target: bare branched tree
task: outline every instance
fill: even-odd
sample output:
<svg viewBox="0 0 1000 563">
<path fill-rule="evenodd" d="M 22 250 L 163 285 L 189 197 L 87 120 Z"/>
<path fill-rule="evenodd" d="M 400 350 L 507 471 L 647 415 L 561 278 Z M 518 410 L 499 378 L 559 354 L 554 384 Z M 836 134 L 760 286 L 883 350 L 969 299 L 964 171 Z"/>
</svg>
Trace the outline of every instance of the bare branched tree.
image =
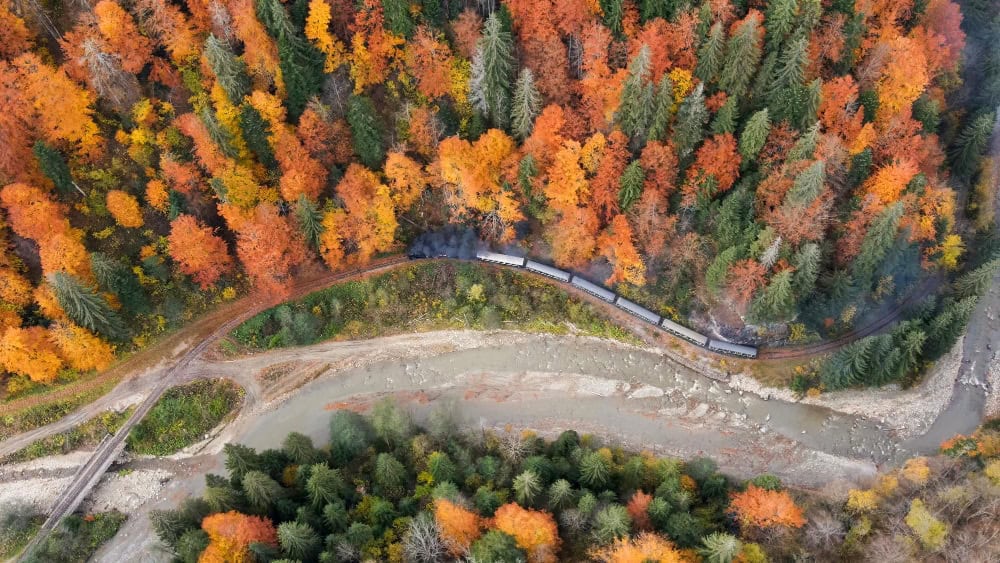
<svg viewBox="0 0 1000 563">
<path fill-rule="evenodd" d="M 422 513 L 411 521 L 403 542 L 403 549 L 405 561 L 409 563 L 430 563 L 442 560 L 446 556 L 447 551 L 439 533 L 437 525 L 433 518 L 428 513 Z"/>
</svg>

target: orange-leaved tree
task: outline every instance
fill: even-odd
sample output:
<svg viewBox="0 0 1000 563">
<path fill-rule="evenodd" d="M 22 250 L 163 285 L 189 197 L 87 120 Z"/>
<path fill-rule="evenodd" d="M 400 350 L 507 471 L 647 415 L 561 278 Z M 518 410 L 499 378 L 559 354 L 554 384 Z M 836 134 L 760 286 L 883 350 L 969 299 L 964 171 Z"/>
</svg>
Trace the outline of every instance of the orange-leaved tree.
<svg viewBox="0 0 1000 563">
<path fill-rule="evenodd" d="M 731 133 L 712 136 L 698 149 L 695 161 L 687 172 L 688 177 L 683 189 L 684 196 L 683 201 L 684 206 L 694 206 L 700 196 L 710 198 L 717 194 L 729 190 L 739 176 L 741 157 L 738 152 L 736 140 Z"/>
<path fill-rule="evenodd" d="M 641 490 L 637 490 L 633 495 L 626 506 L 626 508 L 632 520 L 634 527 L 639 530 L 652 530 L 652 525 L 647 512 L 648 507 L 653 497 L 649 494 Z"/>
<path fill-rule="evenodd" d="M 561 540 L 558 534 L 558 528 L 552 514 L 544 511 L 528 509 L 522 507 L 515 503 L 508 503 L 497 509 L 493 520 L 495 528 L 514 537 L 518 546 L 526 551 L 529 563 L 551 563 L 557 561 Z"/>
<path fill-rule="evenodd" d="M 760 488 L 752 484 L 747 487 L 746 491 L 732 494 L 729 510 L 744 527 L 757 528 L 785 527 L 790 528 L 801 528 L 806 522 L 801 509 L 787 491 L 777 491 Z"/>
<path fill-rule="evenodd" d="M 442 38 L 437 37 L 429 28 L 422 26 L 417 29 L 413 38 L 407 45 L 405 55 L 406 69 L 417 79 L 417 88 L 420 93 L 430 98 L 440 97 L 448 93 L 450 88 L 450 77 L 453 58 L 450 50 Z"/>
<path fill-rule="evenodd" d="M 642 259 L 635 247 L 633 234 L 631 226 L 624 215 L 620 214 L 615 216 L 609 225 L 597 240 L 598 252 L 607 259 L 613 268 L 611 276 L 604 282 L 609 285 L 622 282 L 640 286 L 645 285 L 645 279 L 646 269 Z"/>
<path fill-rule="evenodd" d="M 477 514 L 445 499 L 439 499 L 434 502 L 434 517 L 440 534 L 450 553 L 456 556 L 461 556 L 467 553 L 473 542 L 481 535 L 484 523 Z"/>
<path fill-rule="evenodd" d="M 610 545 L 592 550 L 590 556 L 605 563 L 644 563 L 648 561 L 654 561 L 658 563 L 680 563 L 691 560 L 676 549 L 670 541 L 654 533 L 644 532 L 634 538 L 620 538 Z"/>
<path fill-rule="evenodd" d="M 264 544 L 272 548 L 278 548 L 276 531 L 271 521 L 266 518 L 246 515 L 235 511 L 211 514 L 202 520 L 202 529 L 208 534 L 210 542 L 199 558 L 199 563 L 248 563 L 254 560 L 249 546 L 254 543 Z"/>
<path fill-rule="evenodd" d="M 210 227 L 202 225 L 195 217 L 182 214 L 173 221 L 168 239 L 168 251 L 182 273 L 191 276 L 204 289 L 210 287 L 224 274 L 232 269 L 233 263 L 225 243 L 221 238 L 215 235 Z"/>
<path fill-rule="evenodd" d="M 137 75 L 152 58 L 153 44 L 148 38 L 140 34 L 132 16 L 121 7 L 118 3 L 111 0 L 102 0 L 93 7 L 93 12 L 96 17 L 97 27 L 111 51 L 120 58 L 122 69 L 127 72 Z"/>
<path fill-rule="evenodd" d="M 308 251 L 300 233 L 279 212 L 277 206 L 264 203 L 253 209 L 244 211 L 229 205 L 220 205 L 220 211 L 231 228 L 237 232 L 237 253 L 245 271 L 256 288 L 268 292 L 285 293 L 292 280 L 293 270 L 307 259 Z"/>
<path fill-rule="evenodd" d="M 114 359 L 114 347 L 84 328 L 68 322 L 54 324 L 50 329 L 51 338 L 58 348 L 61 355 L 68 365 L 74 369 L 83 371 L 92 370 L 102 370 L 110 366 Z"/>
<path fill-rule="evenodd" d="M 12 326 L 7 328 L 0 338 L 0 365 L 6 371 L 26 376 L 33 381 L 44 383 L 53 381 L 62 365 L 62 361 L 46 330 L 39 326 L 24 328 Z"/>
<path fill-rule="evenodd" d="M 120 190 L 110 190 L 106 196 L 106 201 L 107 209 L 118 224 L 127 228 L 137 228 L 143 226 L 143 221 L 142 212 L 138 202 L 135 197 L 124 191 Z"/>
</svg>

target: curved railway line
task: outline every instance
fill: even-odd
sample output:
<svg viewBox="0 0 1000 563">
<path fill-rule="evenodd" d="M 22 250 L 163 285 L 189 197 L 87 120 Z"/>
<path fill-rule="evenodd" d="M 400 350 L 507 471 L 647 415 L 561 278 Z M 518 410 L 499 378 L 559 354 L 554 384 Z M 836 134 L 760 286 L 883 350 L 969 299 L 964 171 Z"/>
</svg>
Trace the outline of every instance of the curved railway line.
<svg viewBox="0 0 1000 563">
<path fill-rule="evenodd" d="M 186 369 L 214 343 L 246 320 L 263 311 L 284 301 L 302 296 L 341 281 L 367 276 L 396 268 L 411 261 L 405 255 L 393 255 L 372 262 L 364 266 L 303 281 L 294 285 L 290 294 L 267 300 L 251 300 L 251 305 L 219 326 L 179 358 L 148 393 L 129 418 L 115 434 L 107 437 L 99 444 L 86 463 L 79 468 L 70 483 L 69 487 L 58 496 L 39 531 L 23 552 L 19 560 L 24 558 L 53 531 L 63 518 L 73 513 L 124 449 L 129 431 L 144 418 L 160 398 L 180 377 Z M 851 332 L 833 341 L 790 349 L 762 349 L 759 359 L 777 359 L 809 356 L 836 350 L 857 339 L 875 333 L 899 318 L 908 304 L 926 293 L 932 280 L 927 280 L 911 297 L 904 300 L 887 315 L 864 327 Z M 591 295 L 566 283 L 578 295 Z M 605 300 L 591 298 L 593 302 L 613 306 Z M 712 351 L 699 346 L 700 351 Z"/>
</svg>

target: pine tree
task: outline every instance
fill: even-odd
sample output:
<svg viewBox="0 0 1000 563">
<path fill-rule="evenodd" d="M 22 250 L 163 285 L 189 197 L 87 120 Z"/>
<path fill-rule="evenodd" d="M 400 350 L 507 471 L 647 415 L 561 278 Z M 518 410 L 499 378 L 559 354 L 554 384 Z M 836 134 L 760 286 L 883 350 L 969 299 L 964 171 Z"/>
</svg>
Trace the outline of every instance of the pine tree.
<svg viewBox="0 0 1000 563">
<path fill-rule="evenodd" d="M 221 151 L 226 156 L 230 158 L 237 158 L 238 152 L 233 143 L 232 135 L 222 125 L 218 120 L 215 113 L 210 106 L 206 105 L 201 110 L 198 115 L 213 142 Z"/>
<path fill-rule="evenodd" d="M 611 504 L 597 512 L 594 518 L 594 538 L 601 544 L 608 544 L 617 539 L 628 537 L 630 531 L 632 522 L 626 508 L 619 504 Z"/>
<path fill-rule="evenodd" d="M 727 133 L 734 133 L 738 116 L 738 104 L 737 99 L 730 96 L 718 111 L 711 125 L 711 132 L 716 135 Z"/>
<path fill-rule="evenodd" d="M 818 109 L 822 101 L 822 79 L 816 78 L 807 85 L 805 89 L 805 102 L 804 107 L 800 115 L 796 118 L 794 123 L 800 130 L 805 129 L 816 121 Z"/>
<path fill-rule="evenodd" d="M 757 17 L 753 16 L 748 18 L 736 31 L 727 43 L 723 66 L 720 79 L 720 87 L 726 91 L 730 96 L 739 98 L 745 94 L 747 89 L 760 61 L 761 51 L 759 44 L 761 29 Z"/>
<path fill-rule="evenodd" d="M 371 416 L 371 424 L 377 437 L 390 447 L 395 447 L 405 442 L 414 430 L 408 413 L 396 405 L 392 400 L 387 398 L 375 404 Z"/>
<path fill-rule="evenodd" d="M 488 531 L 472 544 L 470 551 L 470 561 L 488 562 L 527 561 L 527 554 L 517 544 L 516 540 L 510 535 L 495 529 Z M 432 559 L 436 561 L 440 559 Z"/>
<path fill-rule="evenodd" d="M 628 73 L 622 91 L 616 118 L 623 132 L 631 138 L 644 138 L 652 116 L 654 91 L 650 78 L 650 49 L 644 44 L 640 51 L 632 60 L 628 68 Z"/>
<path fill-rule="evenodd" d="M 840 389 L 859 384 L 867 371 L 871 357 L 871 336 L 849 344 L 828 358 L 820 368 L 820 378 L 824 386 L 830 390 Z"/>
<path fill-rule="evenodd" d="M 672 20 L 676 12 L 681 5 L 681 0 L 640 0 L 640 14 L 643 22 L 659 17 L 668 20 Z"/>
<path fill-rule="evenodd" d="M 870 175 L 873 163 L 873 150 L 869 147 L 853 157 L 850 166 L 847 181 L 848 186 L 855 187 L 866 181 Z"/>
<path fill-rule="evenodd" d="M 818 141 L 820 125 L 818 121 L 809 127 L 805 132 L 796 142 L 791 149 L 786 160 L 792 162 L 802 160 L 807 160 L 812 158 Z"/>
<path fill-rule="evenodd" d="M 121 319 L 104 298 L 93 289 L 80 281 L 72 275 L 62 272 L 56 272 L 46 276 L 61 307 L 74 323 L 112 340 L 124 340 L 128 335 L 127 329 Z"/>
<path fill-rule="evenodd" d="M 235 105 L 241 104 L 245 96 L 249 95 L 251 91 L 251 83 L 246 64 L 235 55 L 227 43 L 219 40 L 211 33 L 206 40 L 204 54 L 219 84 L 225 92 L 231 103 Z"/>
<path fill-rule="evenodd" d="M 318 463 L 310 466 L 309 478 L 306 482 L 306 491 L 314 506 L 318 508 L 332 503 L 336 501 L 344 486 L 344 482 L 339 470 L 328 467 L 325 463 Z"/>
<path fill-rule="evenodd" d="M 518 503 L 524 506 L 530 506 L 541 491 L 542 487 L 542 482 L 538 475 L 534 471 L 526 470 L 513 479 L 512 488 L 515 493 Z"/>
<path fill-rule="evenodd" d="M 278 46 L 279 64 L 286 89 L 286 99 L 285 103 L 290 121 L 296 122 L 306 107 L 309 100 L 319 93 L 323 82 L 325 62 L 325 55 L 312 44 L 298 34 L 288 33 L 279 36 L 277 40 Z"/>
<path fill-rule="evenodd" d="M 381 453 L 377 456 L 374 470 L 373 479 L 377 493 L 391 498 L 401 496 L 404 492 L 404 486 L 406 479 L 406 468 L 394 457 L 388 453 Z"/>
<path fill-rule="evenodd" d="M 966 126 L 955 142 L 949 154 L 953 170 L 964 176 L 969 177 L 976 171 L 979 157 L 983 154 L 993 130 L 995 117 L 993 113 L 987 113 L 977 117 Z"/>
<path fill-rule="evenodd" d="M 511 130 L 518 139 L 524 140 L 531 134 L 535 118 L 541 110 L 541 97 L 535 86 L 533 73 L 529 68 L 523 68 L 520 73 L 515 87 L 511 119 Z"/>
<path fill-rule="evenodd" d="M 618 38 L 623 37 L 623 21 L 624 9 L 623 0 L 598 0 L 603 14 L 603 21 L 605 26 Z"/>
<path fill-rule="evenodd" d="M 609 482 L 611 475 L 611 468 L 608 460 L 601 456 L 600 452 L 589 451 L 584 454 L 580 461 L 580 483 L 595 490 L 600 490 Z"/>
<path fill-rule="evenodd" d="M 794 291 L 800 301 L 807 296 L 813 291 L 819 272 L 820 267 L 821 255 L 819 246 L 815 243 L 810 242 L 803 245 L 792 258 L 792 263 L 795 269 L 792 282 Z"/>
<path fill-rule="evenodd" d="M 962 299 L 970 297 L 979 297 L 985 294 L 991 285 L 998 271 L 1000 271 L 1000 257 L 990 261 L 965 274 L 956 280 L 953 285 L 953 289 L 958 298 Z"/>
<path fill-rule="evenodd" d="M 487 18 L 472 61 L 472 75 L 470 79 L 470 96 L 477 109 L 497 126 L 506 127 L 511 108 L 511 87 L 514 64 L 512 52 L 513 44 L 510 33 L 504 29 L 495 11 Z"/>
<path fill-rule="evenodd" d="M 771 125 L 767 108 L 754 113 L 747 122 L 739 139 L 739 150 L 745 162 L 755 159 L 757 155 L 766 142 Z"/>
<path fill-rule="evenodd" d="M 768 94 L 773 86 L 774 78 L 778 62 L 778 52 L 770 51 L 763 59 L 757 72 L 748 96 L 753 103 L 753 107 L 759 107 L 767 105 L 768 98 Z M 783 114 L 778 112 L 782 109 L 778 108 L 779 111 L 772 111 L 775 117 Z"/>
<path fill-rule="evenodd" d="M 306 197 L 305 194 L 301 194 L 295 205 L 295 216 L 299 227 L 308 244 L 314 249 L 318 249 L 320 237 L 324 231 L 322 222 L 323 214 L 313 201 Z"/>
<path fill-rule="evenodd" d="M 731 264 L 735 262 L 739 254 L 738 248 L 734 246 L 730 246 L 718 254 L 706 270 L 705 277 L 705 282 L 710 291 L 716 294 L 724 288 L 726 284 L 726 280 Z"/>
<path fill-rule="evenodd" d="M 716 22 L 711 28 L 707 37 L 698 51 L 698 59 L 694 74 L 705 83 L 710 83 L 715 80 L 719 73 L 723 58 L 725 46 L 725 36 L 721 22 Z"/>
<path fill-rule="evenodd" d="M 792 283 L 792 271 L 787 269 L 774 275 L 769 283 L 754 301 L 751 308 L 751 313 L 754 318 L 759 320 L 772 321 L 782 320 L 788 317 L 794 310 L 795 301 Z"/>
<path fill-rule="evenodd" d="M 767 37 L 768 49 L 774 51 L 788 35 L 796 21 L 796 15 L 798 8 L 796 0 L 774 0 L 768 3 L 765 20 L 767 27 Z"/>
<path fill-rule="evenodd" d="M 133 314 L 143 314 L 148 313 L 150 309 L 148 297 L 136 276 L 124 263 L 100 252 L 95 252 L 90 254 L 91 260 L 91 267 L 99 287 L 103 291 L 114 294 L 125 310 Z"/>
<path fill-rule="evenodd" d="M 397 35 L 407 38 L 412 36 L 414 29 L 414 25 L 410 17 L 410 2 L 407 0 L 381 0 L 384 12 L 385 24 L 388 29 Z"/>
<path fill-rule="evenodd" d="M 348 463 L 369 446 L 373 432 L 367 421 L 356 413 L 344 410 L 338 410 L 331 417 L 330 428 L 331 432 L 330 445 L 331 457 L 334 463 L 341 466 Z"/>
<path fill-rule="evenodd" d="M 699 83 L 694 89 L 683 101 L 678 109 L 677 122 L 673 132 L 673 142 L 679 156 L 683 158 L 689 155 L 703 138 L 703 130 L 708 118 L 708 113 L 705 103 L 703 88 L 703 84 Z"/>
<path fill-rule="evenodd" d="M 723 532 L 714 532 L 702 538 L 703 547 L 697 551 L 702 555 L 704 563 L 730 563 L 740 554 L 742 547 L 742 542 L 736 537 L 730 534 Z"/>
<path fill-rule="evenodd" d="M 282 522 L 277 529 L 277 534 L 282 550 L 291 560 L 312 560 L 320 550 L 321 544 L 320 540 L 313 528 L 307 524 L 298 522 Z"/>
<path fill-rule="evenodd" d="M 900 219 L 903 213 L 903 207 L 901 202 L 897 202 L 882 211 L 874 221 L 864 238 L 861 249 L 852 266 L 852 275 L 858 282 L 859 287 L 865 287 L 870 284 L 871 280 L 889 249 L 894 244 Z"/>
<path fill-rule="evenodd" d="M 348 100 L 347 120 L 351 130 L 351 137 L 354 144 L 354 150 L 363 164 L 369 168 L 378 169 L 385 157 L 385 150 L 382 139 L 382 135 L 374 105 L 368 97 L 353 95 Z"/>
<path fill-rule="evenodd" d="M 642 194 L 645 178 L 645 173 L 638 160 L 633 160 L 626 168 L 620 179 L 619 201 L 621 210 L 624 212 L 628 211 L 635 202 L 638 201 Z"/>
<path fill-rule="evenodd" d="M 571 483 L 565 479 L 558 479 L 548 488 L 548 507 L 552 510 L 559 510 L 571 506 L 574 500 L 574 492 Z"/>
<path fill-rule="evenodd" d="M 299 465 L 305 465 L 318 463 L 323 456 L 322 452 L 315 448 L 311 438 L 299 432 L 292 432 L 287 435 L 282 444 L 282 451 L 287 455 L 290 460 Z"/>
<path fill-rule="evenodd" d="M 808 38 L 800 37 L 793 40 L 785 46 L 778 60 L 774 75 L 769 85 L 768 98 L 772 106 L 781 99 L 780 94 L 792 88 L 802 85 L 805 68 L 808 62 Z"/>
<path fill-rule="evenodd" d="M 258 161 L 270 171 L 274 171 L 279 167 L 269 140 L 271 133 L 269 124 L 254 107 L 247 103 L 240 106 L 239 123 L 245 143 L 250 150 L 257 157 Z"/>
<path fill-rule="evenodd" d="M 270 510 L 274 503 L 283 496 L 283 490 L 281 486 L 268 475 L 262 471 L 254 470 L 250 470 L 245 473 L 242 478 L 242 487 L 247 499 L 254 508 L 261 511 L 265 511 Z"/>
<path fill-rule="evenodd" d="M 68 165 L 60 152 L 41 140 L 37 140 L 32 149 L 41 170 L 53 183 L 59 192 L 65 195 L 69 195 L 73 193 L 74 189 L 79 190 L 72 178 Z"/>
<path fill-rule="evenodd" d="M 673 115 L 673 107 L 675 102 L 673 90 L 673 84 L 668 74 L 665 72 L 657 88 L 654 103 L 654 107 L 649 127 L 649 130 L 646 141 L 662 141 L 666 139 L 671 119 Z"/>
<path fill-rule="evenodd" d="M 825 160 L 818 160 L 797 175 L 794 181 L 793 186 L 788 192 L 785 199 L 785 204 L 795 207 L 805 207 L 809 205 L 821 194 L 825 180 Z"/>
<path fill-rule="evenodd" d="M 233 479 L 238 481 L 242 479 L 247 472 L 256 469 L 260 466 L 259 455 L 251 448 L 240 444 L 228 443 L 224 445 L 223 451 L 225 456 L 225 468 Z"/>
</svg>

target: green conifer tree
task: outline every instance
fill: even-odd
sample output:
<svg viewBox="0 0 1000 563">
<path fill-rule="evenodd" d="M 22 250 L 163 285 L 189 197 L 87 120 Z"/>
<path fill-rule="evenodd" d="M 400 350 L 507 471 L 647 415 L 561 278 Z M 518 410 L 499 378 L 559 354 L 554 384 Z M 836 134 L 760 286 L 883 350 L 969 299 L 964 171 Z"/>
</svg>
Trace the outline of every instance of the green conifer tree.
<svg viewBox="0 0 1000 563">
<path fill-rule="evenodd" d="M 708 113 L 705 103 L 703 84 L 699 83 L 694 89 L 683 101 L 678 110 L 677 121 L 673 133 L 673 142 L 679 156 L 683 158 L 688 156 L 702 139 L 705 125 L 708 119 Z"/>
<path fill-rule="evenodd" d="M 231 103 L 235 105 L 241 104 L 245 96 L 249 95 L 251 91 L 251 83 L 246 64 L 234 54 L 228 44 L 216 38 L 214 34 L 210 34 L 206 40 L 204 52 L 207 61 L 220 85 L 225 92 Z"/>
<path fill-rule="evenodd" d="M 383 8 L 386 27 L 392 32 L 404 38 L 411 38 L 414 28 L 410 15 L 410 2 L 407 0 L 381 0 Z"/>
<path fill-rule="evenodd" d="M 774 0 L 769 2 L 766 10 L 767 40 L 769 50 L 777 50 L 781 43 L 792 29 L 795 23 L 798 6 L 796 0 Z"/>
<path fill-rule="evenodd" d="M 754 160 L 766 141 L 770 131 L 771 123 L 769 117 L 768 110 L 765 108 L 752 115 L 745 125 L 742 133 L 739 139 L 739 150 L 745 162 Z"/>
<path fill-rule="evenodd" d="M 711 125 L 711 130 L 713 134 L 734 133 L 738 116 L 738 104 L 737 99 L 730 96 L 716 114 Z"/>
<path fill-rule="evenodd" d="M 530 69 L 524 68 L 520 71 L 514 92 L 511 120 L 511 130 L 517 138 L 524 140 L 531 134 L 535 118 L 541 110 L 541 97 L 535 86 L 533 73 Z"/>
<path fill-rule="evenodd" d="M 96 252 L 90 254 L 92 270 L 101 290 L 109 293 L 113 293 L 126 311 L 135 315 L 148 313 L 150 309 L 148 297 L 134 272 L 119 260 L 115 259 L 104 253 Z"/>
<path fill-rule="evenodd" d="M 624 212 L 628 211 L 635 202 L 641 197 L 645 178 L 645 173 L 638 160 L 633 160 L 626 168 L 620 179 L 619 201 L 621 210 Z"/>
<path fill-rule="evenodd" d="M 998 271 L 1000 271 L 1000 257 L 990 261 L 965 274 L 956 280 L 953 285 L 953 290 L 960 300 L 969 297 L 980 297 L 989 289 Z"/>
<path fill-rule="evenodd" d="M 821 194 L 826 177 L 825 172 L 825 160 L 818 160 L 797 175 L 794 181 L 793 186 L 786 195 L 784 204 L 794 207 L 804 207 L 809 205 Z"/>
<path fill-rule="evenodd" d="M 616 118 L 623 132 L 631 138 L 644 138 L 654 109 L 653 100 L 654 90 L 650 78 L 650 51 L 648 46 L 643 45 L 640 51 L 632 60 L 628 68 L 628 73 L 622 91 Z"/>
<path fill-rule="evenodd" d="M 269 510 L 284 494 L 282 487 L 267 474 L 258 470 L 250 470 L 242 477 L 242 487 L 247 499 L 254 508 L 258 510 L 265 511 Z"/>
<path fill-rule="evenodd" d="M 818 141 L 820 125 L 818 121 L 805 131 L 792 147 L 786 160 L 789 162 L 811 159 L 814 153 Z"/>
<path fill-rule="evenodd" d="M 966 177 L 970 176 L 976 171 L 979 158 L 986 148 L 994 127 L 995 115 L 991 112 L 979 116 L 969 122 L 957 139 L 949 152 L 953 170 Z"/>
<path fill-rule="evenodd" d="M 706 285 L 710 291 L 717 294 L 725 285 L 728 272 L 731 265 L 737 259 L 739 252 L 737 247 L 731 246 L 716 255 L 712 262 L 706 271 L 705 278 Z"/>
<path fill-rule="evenodd" d="M 94 290 L 73 276 L 64 272 L 56 272 L 48 275 L 47 279 L 53 290 L 60 306 L 74 323 L 112 340 L 121 341 L 128 337 L 128 332 L 122 320 L 105 299 Z"/>
<path fill-rule="evenodd" d="M 372 169 L 378 169 L 385 157 L 385 150 L 382 138 L 382 133 L 374 106 L 369 98 L 358 95 L 352 95 L 348 101 L 347 120 L 351 130 L 351 135 L 355 152 L 363 164 Z"/>
<path fill-rule="evenodd" d="M 317 556 L 321 546 L 321 542 L 314 529 L 308 523 L 294 522 L 282 522 L 277 529 L 277 534 L 283 553 L 293 560 L 305 561 L 312 560 Z"/>
<path fill-rule="evenodd" d="M 694 74 L 703 82 L 709 84 L 717 78 L 722 64 L 725 47 L 725 36 L 721 22 L 716 22 L 711 28 L 707 37 L 698 51 L 698 59 Z"/>
<path fill-rule="evenodd" d="M 760 61 L 761 53 L 760 45 L 761 27 L 757 17 L 749 17 L 735 32 L 727 43 L 720 80 L 720 87 L 726 91 L 729 95 L 737 98 L 745 94 L 747 89 Z"/>
<path fill-rule="evenodd" d="M 64 158 L 60 152 L 41 140 L 37 140 L 33 146 L 33 152 L 37 160 L 41 170 L 53 183 L 59 192 L 64 195 L 71 195 L 76 189 L 81 195 L 85 195 L 76 185 L 73 180 L 68 166 Z"/>
<path fill-rule="evenodd" d="M 899 222 L 903 213 L 903 207 L 901 202 L 896 202 L 882 211 L 874 221 L 865 236 L 861 246 L 860 252 L 852 265 L 852 274 L 860 287 L 867 287 L 889 249 L 895 243 Z"/>
<path fill-rule="evenodd" d="M 239 123 L 246 145 L 257 158 L 260 163 L 273 172 L 277 171 L 278 163 L 275 158 L 269 139 L 271 132 L 269 123 L 264 119 L 254 107 L 247 103 L 240 106 Z"/>
<path fill-rule="evenodd" d="M 600 0 L 600 5 L 603 15 L 603 21 L 605 26 L 618 38 L 623 37 L 623 26 L 622 22 L 624 13 L 624 9 L 623 0 Z"/>
<path fill-rule="evenodd" d="M 295 217 L 299 227 L 304 236 L 307 243 L 314 249 L 318 249 L 319 245 L 319 237 L 324 231 L 322 223 L 322 213 L 315 203 L 301 193 L 295 205 Z"/>
<path fill-rule="evenodd" d="M 773 276 L 768 284 L 754 301 L 751 307 L 751 314 L 754 319 L 766 321 L 776 321 L 786 319 L 794 310 L 795 300 L 792 282 L 792 270 L 785 269 Z"/>
<path fill-rule="evenodd" d="M 675 102 L 672 81 L 667 73 L 664 74 L 657 88 L 654 103 L 654 107 L 647 137 L 647 141 L 661 141 L 666 139 L 673 113 L 673 107 Z"/>
<path fill-rule="evenodd" d="M 513 44 L 510 32 L 505 30 L 495 12 L 487 18 L 472 61 L 472 72 L 470 82 L 470 97 L 477 109 L 497 126 L 506 127 L 510 113 L 514 63 L 512 52 Z"/>
<path fill-rule="evenodd" d="M 792 282 L 795 293 L 800 301 L 812 292 L 818 278 L 821 262 L 821 252 L 818 244 L 810 242 L 802 245 L 792 258 L 792 264 L 795 268 Z"/>
</svg>

